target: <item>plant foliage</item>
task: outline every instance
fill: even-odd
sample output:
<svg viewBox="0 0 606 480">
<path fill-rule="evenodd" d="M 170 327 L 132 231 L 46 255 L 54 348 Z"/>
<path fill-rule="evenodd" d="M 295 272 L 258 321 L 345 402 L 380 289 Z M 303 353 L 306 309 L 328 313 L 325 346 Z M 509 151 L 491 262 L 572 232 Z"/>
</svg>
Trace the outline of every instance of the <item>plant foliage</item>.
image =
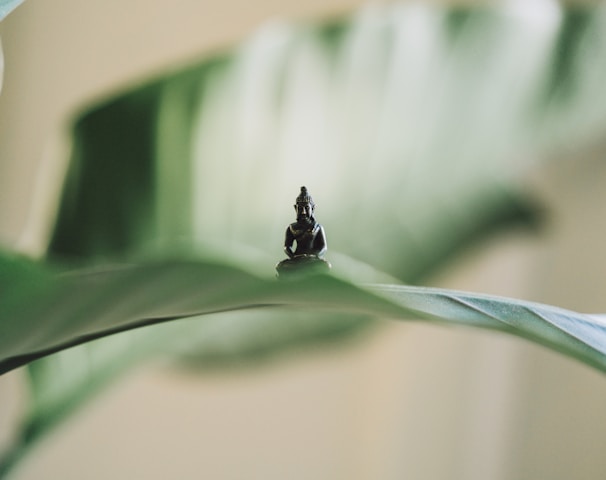
<svg viewBox="0 0 606 480">
<path fill-rule="evenodd" d="M 509 5 L 493 9 L 438 9 L 425 6 L 395 4 L 363 8 L 352 17 L 317 26 L 273 23 L 239 48 L 170 73 L 83 111 L 74 121 L 72 153 L 60 207 L 46 257 L 59 270 L 7 254 L 0 259 L 0 371 L 28 365 L 33 401 L 16 447 L 5 456 L 5 471 L 38 439 L 104 383 L 135 362 L 161 351 L 195 351 L 199 362 L 220 363 L 359 331 L 375 317 L 434 321 L 493 329 L 528 338 L 606 371 L 604 324 L 600 319 L 533 303 L 395 284 L 422 281 L 456 253 L 498 229 L 537 224 L 537 208 L 519 184 L 525 169 L 565 145 L 569 149 L 598 139 L 606 122 L 606 110 L 594 99 L 601 94 L 606 74 L 604 8 L 563 9 L 553 5 L 539 15 Z M 335 274 L 282 283 L 270 278 L 299 185 L 307 184 L 318 205 L 318 219 L 326 226 Z M 394 282 L 373 285 L 377 278 L 392 278 Z M 91 340 L 128 331 L 101 341 Z"/>
</svg>

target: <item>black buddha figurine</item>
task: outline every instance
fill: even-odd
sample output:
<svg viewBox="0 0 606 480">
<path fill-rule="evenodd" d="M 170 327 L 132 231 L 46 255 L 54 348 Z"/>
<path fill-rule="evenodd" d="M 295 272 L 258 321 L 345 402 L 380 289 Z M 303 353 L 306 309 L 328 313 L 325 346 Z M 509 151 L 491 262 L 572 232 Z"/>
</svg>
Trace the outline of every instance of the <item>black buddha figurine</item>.
<svg viewBox="0 0 606 480">
<path fill-rule="evenodd" d="M 289 258 L 280 262 L 276 267 L 279 276 L 292 273 L 300 273 L 314 271 L 327 271 L 331 265 L 322 258 L 327 249 L 326 237 L 323 227 L 317 222 L 313 216 L 315 205 L 305 186 L 303 186 L 294 206 L 298 220 L 287 227 L 285 235 L 284 250 Z M 296 241 L 296 249 L 292 249 Z"/>
</svg>

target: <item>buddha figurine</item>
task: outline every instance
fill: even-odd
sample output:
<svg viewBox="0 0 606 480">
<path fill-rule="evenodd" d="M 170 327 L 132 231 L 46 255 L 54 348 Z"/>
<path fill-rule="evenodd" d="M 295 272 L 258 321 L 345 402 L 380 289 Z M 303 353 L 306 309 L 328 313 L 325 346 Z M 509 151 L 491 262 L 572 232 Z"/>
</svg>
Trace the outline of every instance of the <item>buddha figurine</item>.
<svg viewBox="0 0 606 480">
<path fill-rule="evenodd" d="M 305 186 L 303 186 L 294 206 L 297 216 L 297 221 L 288 226 L 285 233 L 284 250 L 289 258 L 280 262 L 276 267 L 279 276 L 292 273 L 298 273 L 312 271 L 327 271 L 331 265 L 322 258 L 327 249 L 326 236 L 323 228 L 314 218 L 315 205 Z M 296 242 L 296 247 L 293 251 L 293 246 Z"/>
</svg>

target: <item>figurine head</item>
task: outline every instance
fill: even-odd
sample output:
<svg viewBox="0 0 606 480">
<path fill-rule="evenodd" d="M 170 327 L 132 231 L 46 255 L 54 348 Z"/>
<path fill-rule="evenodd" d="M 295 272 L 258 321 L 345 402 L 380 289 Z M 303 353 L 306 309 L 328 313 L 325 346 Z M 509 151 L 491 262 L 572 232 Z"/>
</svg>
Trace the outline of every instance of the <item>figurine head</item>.
<svg viewBox="0 0 606 480">
<path fill-rule="evenodd" d="M 312 198 L 309 194 L 306 187 L 302 185 L 300 195 L 296 198 L 296 202 L 294 206 L 295 210 L 297 213 L 297 220 L 309 221 L 313 218 L 313 214 L 315 207 L 315 205 Z"/>
</svg>

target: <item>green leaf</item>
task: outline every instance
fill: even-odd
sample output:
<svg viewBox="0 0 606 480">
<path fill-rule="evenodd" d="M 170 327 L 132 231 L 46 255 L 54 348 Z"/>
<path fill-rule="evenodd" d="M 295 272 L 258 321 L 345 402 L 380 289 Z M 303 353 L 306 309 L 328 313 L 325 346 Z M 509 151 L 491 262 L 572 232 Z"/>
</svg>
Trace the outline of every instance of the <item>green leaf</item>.
<svg viewBox="0 0 606 480">
<path fill-rule="evenodd" d="M 603 323 L 594 318 L 548 306 L 481 295 L 428 288 L 396 285 L 376 285 L 360 286 L 331 276 L 317 275 L 289 281 L 266 280 L 236 268 L 200 261 L 167 261 L 142 265 L 126 265 L 57 277 L 50 296 L 47 292 L 37 297 L 34 311 L 28 305 L 15 312 L 20 321 L 12 325 L 3 325 L 0 337 L 0 372 L 5 372 L 51 353 L 112 334 L 175 319 L 212 313 L 273 307 L 294 307 L 314 311 L 337 312 L 403 319 L 423 319 L 493 329 L 519 335 L 568 354 L 606 372 L 606 331 Z M 279 322 L 289 322 L 287 316 Z"/>
<path fill-rule="evenodd" d="M 0 0 L 0 22 L 10 13 L 21 4 L 25 0 Z"/>
<path fill-rule="evenodd" d="M 319 335 L 324 338 L 369 322 L 370 317 L 433 321 L 448 325 L 463 325 L 500 331 L 526 338 L 578 359 L 606 372 L 606 322 L 598 318 L 535 303 L 441 289 L 379 284 L 358 285 L 329 276 L 315 276 L 289 281 L 262 279 L 240 269 L 209 262 L 169 261 L 142 265 L 125 265 L 55 276 L 52 288 L 38 291 L 35 283 L 24 282 L 27 287 L 4 292 L 0 306 L 11 305 L 11 312 L 20 321 L 10 325 L 3 324 L 0 331 L 0 371 L 5 372 L 53 352 L 65 351 L 44 362 L 34 362 L 30 370 L 33 398 L 30 414 L 25 420 L 20 439 L 0 463 L 0 472 L 5 472 L 45 433 L 115 374 L 154 351 L 195 350 L 196 361 L 206 363 L 274 349 L 276 343 L 300 342 L 303 335 L 314 341 Z M 95 342 L 96 348 L 69 347 L 136 328 L 109 341 Z M 17 270 L 22 279 L 38 277 L 41 272 L 28 263 Z M 207 315 L 219 312 L 238 312 L 252 310 L 250 315 Z M 20 297 L 21 292 L 29 289 L 28 298 Z"/>
<path fill-rule="evenodd" d="M 23 314 L 24 309 L 33 308 L 31 300 L 43 297 L 48 292 L 52 289 L 55 279 L 51 270 L 28 258 L 0 250 L 0 330 L 8 331 L 14 328 L 19 329 L 19 315 Z"/>
<path fill-rule="evenodd" d="M 305 332 L 312 337 L 353 327 L 371 316 L 407 320 L 427 320 L 449 325 L 457 324 L 506 332 L 526 338 L 578 359 L 606 372 L 606 323 L 601 319 L 540 304 L 448 290 L 397 285 L 357 285 L 329 276 L 315 276 L 288 281 L 262 279 L 242 270 L 209 262 L 171 261 L 152 264 L 116 266 L 102 270 L 57 275 L 50 290 L 37 291 L 36 283 L 24 282 L 29 287 L 5 291 L 0 306 L 8 305 L 18 322 L 2 325 L 0 332 L 0 371 L 5 372 L 49 354 L 116 333 L 186 317 L 197 317 L 154 327 L 162 335 L 151 335 L 151 328 L 134 331 L 117 337 L 119 342 L 98 343 L 95 349 L 70 349 L 50 362 L 34 363 L 30 372 L 34 387 L 34 405 L 21 433 L 22 437 L 0 463 L 0 472 L 5 471 L 37 440 L 110 377 L 149 350 L 140 346 L 150 341 L 152 346 L 173 345 L 180 336 L 182 348 L 195 346 L 198 360 L 206 361 L 224 357 L 228 351 L 240 356 L 246 349 L 260 351 L 266 346 L 299 338 Z M 251 317 L 197 316 L 204 314 L 243 310 L 260 310 Z M 21 262 L 23 268 L 14 269 L 22 279 L 38 277 L 40 272 Z M 289 313 L 265 309 L 289 307 Z M 30 295 L 25 299 L 19 295 L 29 288 Z M 292 315 L 292 309 L 306 311 L 301 315 Z"/>
<path fill-rule="evenodd" d="M 48 252 L 52 256 L 96 262 L 130 259 L 134 256 L 203 250 L 208 244 L 241 245 L 268 255 L 279 255 L 284 226 L 291 220 L 291 205 L 300 185 L 307 184 L 318 205 L 317 216 L 327 229 L 330 247 L 407 282 L 418 282 L 460 247 L 496 229 L 516 223 L 533 223 L 532 206 L 515 181 L 519 169 L 510 162 L 524 151 L 539 154 L 549 127 L 577 108 L 574 102 L 556 110 L 539 103 L 558 25 L 556 21 L 540 32 L 506 10 L 469 10 L 469 17 L 450 42 L 450 11 L 396 6 L 364 9 L 335 25 L 270 24 L 238 49 L 159 78 L 89 109 L 74 121 L 74 146 L 61 207 Z M 587 31 L 594 35 L 601 24 L 596 20 Z M 579 138 L 577 129 L 571 129 L 566 138 Z"/>
</svg>

